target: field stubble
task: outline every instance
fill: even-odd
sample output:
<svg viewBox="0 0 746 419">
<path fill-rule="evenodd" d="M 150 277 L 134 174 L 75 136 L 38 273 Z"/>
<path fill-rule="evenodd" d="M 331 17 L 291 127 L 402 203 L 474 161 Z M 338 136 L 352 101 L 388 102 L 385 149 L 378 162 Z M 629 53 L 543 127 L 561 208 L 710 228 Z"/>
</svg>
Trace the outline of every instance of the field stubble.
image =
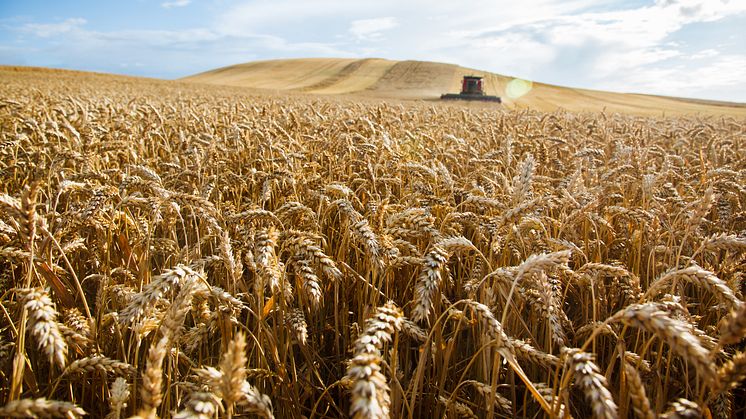
<svg viewBox="0 0 746 419">
<path fill-rule="evenodd" d="M 658 119 L 599 114 L 513 112 L 453 106 L 354 102 L 303 97 L 254 96 L 229 89 L 65 73 L 4 73 L 0 108 L 0 416 L 163 417 L 427 417 L 689 417 L 703 415 L 726 418 L 744 414 L 746 308 L 743 303 L 746 214 L 746 135 L 744 121 L 726 117 Z"/>
</svg>

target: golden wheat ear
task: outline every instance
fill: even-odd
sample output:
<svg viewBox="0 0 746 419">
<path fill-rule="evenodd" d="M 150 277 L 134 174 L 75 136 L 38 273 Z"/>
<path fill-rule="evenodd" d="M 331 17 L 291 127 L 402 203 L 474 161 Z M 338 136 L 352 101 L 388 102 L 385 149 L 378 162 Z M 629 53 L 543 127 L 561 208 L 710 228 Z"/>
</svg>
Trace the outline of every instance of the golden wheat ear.
<svg viewBox="0 0 746 419">
<path fill-rule="evenodd" d="M 567 372 L 572 375 L 575 385 L 583 391 L 586 399 L 591 405 L 594 418 L 614 419 L 618 417 L 618 407 L 609 390 L 606 378 L 602 375 L 591 354 L 586 353 L 574 348 L 569 348 L 562 351 L 565 358 L 565 367 Z"/>
<path fill-rule="evenodd" d="M 30 288 L 16 290 L 28 314 L 28 320 L 26 324 L 26 331 L 35 338 L 39 347 L 45 354 L 49 361 L 61 368 L 65 368 L 67 355 L 67 343 L 60 329 L 60 325 L 57 321 L 57 312 L 47 291 L 42 289 L 37 289 Z"/>
<path fill-rule="evenodd" d="M 109 400 L 108 401 L 110 410 L 105 419 L 120 419 L 123 410 L 126 406 L 131 394 L 130 387 L 125 378 L 121 377 L 117 377 L 112 384 L 110 390 Z"/>
<path fill-rule="evenodd" d="M 373 316 L 366 320 L 365 329 L 355 342 L 354 347 L 354 357 L 349 362 L 347 369 L 346 379 L 351 382 L 351 402 L 349 412 L 352 417 L 357 419 L 368 418 L 384 419 L 390 416 L 390 390 L 386 378 L 381 371 L 382 357 L 381 352 L 385 344 L 392 341 L 393 334 L 400 330 L 404 320 L 401 310 L 390 302 L 378 308 Z"/>
<path fill-rule="evenodd" d="M 692 334 L 690 326 L 680 320 L 671 317 L 667 312 L 663 311 L 654 303 L 630 305 L 609 319 L 613 321 L 620 321 L 630 326 L 639 328 L 647 331 L 658 337 L 669 345 L 671 349 L 688 362 L 694 367 L 706 383 L 714 383 L 716 375 L 711 360 L 709 351 L 703 347 L 700 340 Z"/>
<path fill-rule="evenodd" d="M 635 415 L 641 419 L 653 419 L 656 417 L 655 413 L 652 409 L 642 380 L 635 366 L 625 362 L 624 367 L 624 371 L 627 382 L 627 389 Z"/>
<path fill-rule="evenodd" d="M 720 335 L 719 342 L 720 346 L 738 343 L 740 341 L 746 336 L 746 304 L 742 304 L 736 309 L 731 311 L 720 323 Z"/>
<path fill-rule="evenodd" d="M 5 417 L 27 418 L 32 417 L 81 417 L 87 414 L 84 410 L 72 403 L 53 400 L 48 400 L 44 398 L 36 399 L 23 399 L 8 402 L 5 406 L 0 407 L 0 416 Z"/>
</svg>

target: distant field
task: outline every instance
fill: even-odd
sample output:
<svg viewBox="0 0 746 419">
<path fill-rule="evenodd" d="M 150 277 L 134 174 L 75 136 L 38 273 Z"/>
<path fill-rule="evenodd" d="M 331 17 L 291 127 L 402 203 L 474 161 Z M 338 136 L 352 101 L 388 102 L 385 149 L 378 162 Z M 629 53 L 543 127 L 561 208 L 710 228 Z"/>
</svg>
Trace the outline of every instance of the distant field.
<svg viewBox="0 0 746 419">
<path fill-rule="evenodd" d="M 738 418 L 746 410 L 746 303 L 746 121 L 740 116 L 690 116 L 659 118 L 615 113 L 550 112 L 396 98 L 403 91 L 436 92 L 431 81 L 458 77 L 445 65 L 318 61 L 308 78 L 294 76 L 292 92 L 38 69 L 0 67 L 0 417 L 183 418 L 554 418 Z M 361 93 L 322 96 L 306 92 L 339 92 L 355 88 Z"/>
<path fill-rule="evenodd" d="M 443 93 L 459 91 L 461 78 L 465 75 L 473 74 L 485 76 L 486 94 L 502 96 L 506 108 L 528 108 L 545 111 L 564 109 L 571 111 L 597 111 L 618 112 L 644 115 L 681 114 L 726 115 L 746 116 L 746 105 L 742 104 L 635 94 L 626 94 L 562 87 L 534 82 L 532 91 L 519 98 L 512 99 L 505 94 L 506 86 L 513 78 L 450 64 L 415 61 L 395 61 L 380 59 L 333 59 L 319 58 L 260 61 L 226 67 L 187 77 L 183 81 L 209 84 L 258 88 L 279 91 L 291 91 L 322 94 L 345 94 L 362 97 L 435 100 Z"/>
</svg>

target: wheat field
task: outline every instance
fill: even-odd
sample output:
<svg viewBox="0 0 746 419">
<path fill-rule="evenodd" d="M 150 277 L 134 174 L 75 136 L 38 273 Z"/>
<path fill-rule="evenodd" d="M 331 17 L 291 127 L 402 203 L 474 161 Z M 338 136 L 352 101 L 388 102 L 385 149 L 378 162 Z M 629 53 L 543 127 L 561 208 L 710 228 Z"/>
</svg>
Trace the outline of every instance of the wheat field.
<svg viewBox="0 0 746 419">
<path fill-rule="evenodd" d="M 246 90 L 77 73 L 3 69 L 0 81 L 0 417 L 160 417 L 395 418 L 466 417 L 727 418 L 744 416 L 746 309 L 743 301 L 746 242 L 746 120 L 727 117 L 657 119 L 616 114 L 512 111 L 489 107 L 256 94 Z"/>
</svg>

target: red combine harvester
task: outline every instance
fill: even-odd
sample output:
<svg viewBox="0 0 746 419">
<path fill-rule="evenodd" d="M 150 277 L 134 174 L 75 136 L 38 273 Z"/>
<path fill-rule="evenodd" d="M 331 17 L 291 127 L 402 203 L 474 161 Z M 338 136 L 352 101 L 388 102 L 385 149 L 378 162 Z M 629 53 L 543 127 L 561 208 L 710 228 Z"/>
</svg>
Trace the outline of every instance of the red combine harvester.
<svg viewBox="0 0 746 419">
<path fill-rule="evenodd" d="M 486 95 L 483 90 L 482 76 L 464 76 L 462 83 L 462 91 L 458 94 L 449 93 L 441 95 L 441 99 L 448 100 L 458 100 L 487 101 L 501 103 L 501 97 Z"/>
</svg>

